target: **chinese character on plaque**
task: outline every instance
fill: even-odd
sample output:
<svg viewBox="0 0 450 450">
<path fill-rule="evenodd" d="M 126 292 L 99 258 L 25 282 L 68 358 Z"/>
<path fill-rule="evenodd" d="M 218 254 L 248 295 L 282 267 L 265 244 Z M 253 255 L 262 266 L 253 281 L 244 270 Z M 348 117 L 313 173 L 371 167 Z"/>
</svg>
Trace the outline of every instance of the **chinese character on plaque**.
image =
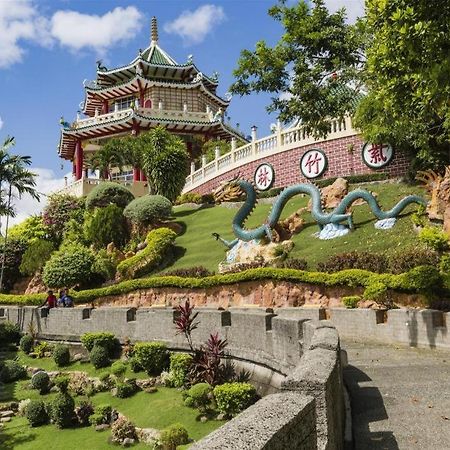
<svg viewBox="0 0 450 450">
<path fill-rule="evenodd" d="M 389 144 L 375 144 L 367 142 L 363 145 L 362 153 L 362 157 L 365 164 L 369 167 L 375 169 L 383 167 L 387 165 L 392 160 L 393 156 L 393 147 Z"/>
<path fill-rule="evenodd" d="M 254 184 L 257 189 L 261 191 L 267 190 L 273 185 L 275 178 L 275 173 L 273 167 L 267 163 L 263 163 L 258 166 L 254 174 Z"/>
<path fill-rule="evenodd" d="M 327 168 L 327 157 L 321 150 L 317 149 L 313 149 L 306 152 L 302 157 L 300 161 L 300 167 L 302 175 L 308 178 L 315 178 L 321 176 Z"/>
</svg>

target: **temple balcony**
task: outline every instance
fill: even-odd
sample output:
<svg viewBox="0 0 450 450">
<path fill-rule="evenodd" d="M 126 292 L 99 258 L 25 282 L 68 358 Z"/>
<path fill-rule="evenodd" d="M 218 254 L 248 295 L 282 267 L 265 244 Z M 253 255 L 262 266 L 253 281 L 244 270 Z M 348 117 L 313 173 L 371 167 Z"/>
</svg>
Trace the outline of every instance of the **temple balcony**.
<svg viewBox="0 0 450 450">
<path fill-rule="evenodd" d="M 107 180 L 103 180 L 95 178 L 82 178 L 76 181 L 70 182 L 66 179 L 66 185 L 62 188 L 57 191 L 58 194 L 65 194 L 72 195 L 78 197 L 86 196 L 98 185 L 106 181 Z M 127 187 L 133 194 L 136 198 L 148 194 L 148 183 L 145 181 L 121 181 L 113 180 Z"/>
<path fill-rule="evenodd" d="M 118 110 L 104 114 L 100 114 L 90 117 L 76 120 L 73 124 L 73 129 L 79 129 L 97 125 L 101 125 L 123 119 L 134 114 L 151 117 L 157 119 L 167 119 L 175 121 L 179 120 L 182 121 L 209 122 L 213 122 L 217 120 L 217 112 L 215 116 L 212 111 L 206 112 L 195 112 L 184 110 L 167 110 L 160 108 L 147 108 L 139 107 L 137 108 L 129 108 L 121 110 Z"/>
</svg>

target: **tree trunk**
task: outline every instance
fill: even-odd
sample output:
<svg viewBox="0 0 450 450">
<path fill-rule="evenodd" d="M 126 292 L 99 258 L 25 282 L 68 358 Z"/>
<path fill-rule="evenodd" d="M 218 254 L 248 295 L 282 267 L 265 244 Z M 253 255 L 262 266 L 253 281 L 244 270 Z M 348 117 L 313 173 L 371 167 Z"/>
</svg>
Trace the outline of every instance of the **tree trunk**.
<svg viewBox="0 0 450 450">
<path fill-rule="evenodd" d="M 6 216 L 6 222 L 5 235 L 3 247 L 2 258 L 2 262 L 0 274 L 0 293 L 3 289 L 3 280 L 5 264 L 6 249 L 8 237 L 9 217 L 10 217 L 9 212 L 10 207 L 11 203 L 12 191 L 12 187 L 10 184 L 8 194 L 8 201 L 7 206 L 8 212 Z"/>
</svg>

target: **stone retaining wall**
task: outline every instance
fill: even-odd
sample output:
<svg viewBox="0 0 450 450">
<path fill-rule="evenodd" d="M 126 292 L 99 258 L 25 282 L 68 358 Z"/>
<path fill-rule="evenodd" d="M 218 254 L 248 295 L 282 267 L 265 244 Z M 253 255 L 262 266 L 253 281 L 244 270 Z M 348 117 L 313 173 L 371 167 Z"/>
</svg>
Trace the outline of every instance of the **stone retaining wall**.
<svg viewBox="0 0 450 450">
<path fill-rule="evenodd" d="M 197 308 L 200 325 L 193 333 L 193 340 L 197 345 L 205 340 L 210 333 L 217 332 L 228 341 L 227 350 L 235 361 L 251 371 L 251 378 L 256 381 L 260 394 L 271 393 L 225 425 L 196 444 L 193 449 L 299 449 L 310 450 L 321 449 L 339 450 L 343 448 L 344 415 L 342 373 L 340 361 L 339 337 L 336 330 L 329 321 L 311 321 L 307 311 L 302 318 L 296 310 L 289 313 L 276 314 L 271 310 L 259 308 L 232 308 L 225 310 L 206 308 Z M 0 321 L 9 320 L 19 324 L 22 330 L 26 331 L 31 321 L 35 324 L 40 338 L 52 340 L 78 341 L 83 333 L 91 331 L 111 331 L 121 340 L 128 338 L 134 341 L 164 341 L 172 350 L 182 350 L 187 348 L 184 338 L 176 334 L 174 324 L 176 313 L 172 308 L 74 308 L 45 310 L 31 307 L 8 307 L 0 308 Z"/>
</svg>

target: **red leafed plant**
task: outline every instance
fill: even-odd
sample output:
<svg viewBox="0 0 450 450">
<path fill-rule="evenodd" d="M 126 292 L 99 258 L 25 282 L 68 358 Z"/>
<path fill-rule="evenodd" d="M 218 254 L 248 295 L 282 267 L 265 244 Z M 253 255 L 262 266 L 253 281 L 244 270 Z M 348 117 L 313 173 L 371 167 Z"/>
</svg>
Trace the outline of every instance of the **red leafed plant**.
<svg viewBox="0 0 450 450">
<path fill-rule="evenodd" d="M 192 351 L 196 351 L 193 346 L 191 333 L 198 327 L 199 323 L 194 320 L 198 317 L 198 312 L 193 314 L 194 307 L 190 305 L 189 299 L 188 301 L 187 299 L 184 305 L 178 305 L 176 308 L 179 314 L 178 318 L 175 321 L 175 325 L 177 329 L 177 334 L 184 334 Z"/>
</svg>

